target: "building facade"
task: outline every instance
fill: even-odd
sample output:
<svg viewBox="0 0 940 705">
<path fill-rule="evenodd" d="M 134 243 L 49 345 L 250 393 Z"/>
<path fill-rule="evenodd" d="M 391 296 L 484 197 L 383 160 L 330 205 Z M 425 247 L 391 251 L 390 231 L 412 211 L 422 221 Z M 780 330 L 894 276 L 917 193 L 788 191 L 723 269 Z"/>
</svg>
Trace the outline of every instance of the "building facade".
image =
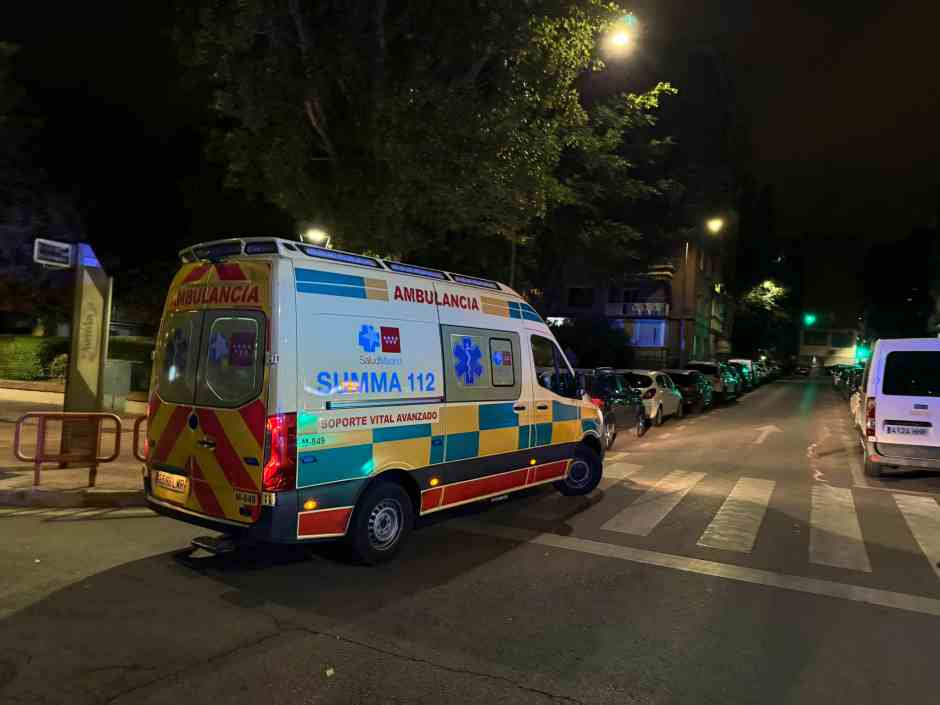
<svg viewBox="0 0 940 705">
<path fill-rule="evenodd" d="M 680 244 L 676 254 L 642 274 L 628 274 L 600 283 L 589 273 L 574 266 L 566 281 L 564 301 L 547 315 L 556 321 L 584 318 L 605 318 L 611 327 L 624 332 L 624 344 L 630 349 L 633 366 L 656 368 L 681 366 L 693 359 L 715 359 L 730 354 L 730 336 L 733 310 L 722 275 L 720 252 L 715 248 L 691 241 Z"/>
</svg>

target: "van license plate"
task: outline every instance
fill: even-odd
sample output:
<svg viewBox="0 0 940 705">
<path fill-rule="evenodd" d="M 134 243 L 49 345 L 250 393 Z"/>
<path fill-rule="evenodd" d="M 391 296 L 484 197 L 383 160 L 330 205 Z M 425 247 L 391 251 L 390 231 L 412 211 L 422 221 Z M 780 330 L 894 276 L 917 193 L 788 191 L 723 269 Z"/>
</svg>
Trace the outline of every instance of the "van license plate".
<svg viewBox="0 0 940 705">
<path fill-rule="evenodd" d="M 163 471 L 157 471 L 154 476 L 155 484 L 162 488 L 179 493 L 186 493 L 188 490 L 188 478 L 184 476 L 174 474 Z"/>
<path fill-rule="evenodd" d="M 895 426 L 885 426 L 885 434 L 907 435 L 916 436 L 924 436 L 928 435 L 929 428 L 919 427 Z"/>
</svg>

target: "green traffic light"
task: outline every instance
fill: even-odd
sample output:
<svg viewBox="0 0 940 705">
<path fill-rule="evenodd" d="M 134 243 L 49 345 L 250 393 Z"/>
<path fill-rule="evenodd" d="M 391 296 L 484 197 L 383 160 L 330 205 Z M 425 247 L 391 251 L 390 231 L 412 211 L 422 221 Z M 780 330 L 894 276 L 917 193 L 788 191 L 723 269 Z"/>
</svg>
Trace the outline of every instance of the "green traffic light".
<svg viewBox="0 0 940 705">
<path fill-rule="evenodd" d="M 805 326 L 811 326 L 816 323 L 817 319 L 816 315 L 812 313 L 805 313 L 803 319 Z"/>
<path fill-rule="evenodd" d="M 867 361 L 871 354 L 871 350 L 866 346 L 858 346 L 856 349 L 856 359 L 859 361 Z"/>
</svg>

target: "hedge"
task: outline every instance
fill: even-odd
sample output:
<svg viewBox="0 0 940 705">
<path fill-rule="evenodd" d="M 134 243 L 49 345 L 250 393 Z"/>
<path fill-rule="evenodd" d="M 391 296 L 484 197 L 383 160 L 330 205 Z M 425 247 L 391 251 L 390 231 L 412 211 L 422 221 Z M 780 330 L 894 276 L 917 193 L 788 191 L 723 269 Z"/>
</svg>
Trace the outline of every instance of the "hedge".
<svg viewBox="0 0 940 705">
<path fill-rule="evenodd" d="M 50 375 L 50 368 L 56 356 L 70 353 L 70 339 L 61 337 L 42 337 L 19 335 L 0 335 L 0 378 L 30 381 L 48 379 Z M 109 358 L 142 363 L 134 366 L 132 388 L 146 388 L 151 362 L 151 352 L 155 343 L 151 338 L 116 336 L 109 340 Z"/>
</svg>

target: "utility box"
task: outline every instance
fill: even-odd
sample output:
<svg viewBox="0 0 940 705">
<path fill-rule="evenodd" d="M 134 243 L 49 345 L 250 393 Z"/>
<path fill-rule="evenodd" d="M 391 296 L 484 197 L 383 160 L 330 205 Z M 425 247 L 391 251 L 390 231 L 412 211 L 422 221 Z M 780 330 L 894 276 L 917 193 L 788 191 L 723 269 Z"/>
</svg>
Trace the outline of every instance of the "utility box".
<svg viewBox="0 0 940 705">
<path fill-rule="evenodd" d="M 131 387 L 132 361 L 108 359 L 105 364 L 104 373 L 104 388 L 102 410 L 118 413 L 123 413 L 126 408 L 127 398 Z"/>
</svg>

